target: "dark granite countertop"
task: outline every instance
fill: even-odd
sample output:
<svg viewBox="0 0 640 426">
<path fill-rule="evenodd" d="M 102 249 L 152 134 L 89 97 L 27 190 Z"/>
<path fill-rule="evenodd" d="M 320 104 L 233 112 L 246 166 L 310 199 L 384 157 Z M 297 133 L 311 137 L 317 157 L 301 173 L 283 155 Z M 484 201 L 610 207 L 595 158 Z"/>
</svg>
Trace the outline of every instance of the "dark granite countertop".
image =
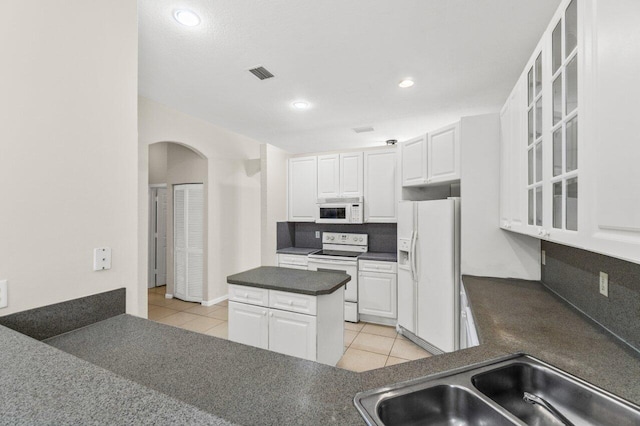
<svg viewBox="0 0 640 426">
<path fill-rule="evenodd" d="M 287 292 L 305 294 L 317 296 L 317 295 L 330 294 L 351 280 L 351 276 L 341 272 L 324 272 L 300 270 L 281 267 L 267 266 L 263 266 L 233 275 L 227 276 L 227 283 Z"/>
<path fill-rule="evenodd" d="M 317 248 L 290 247 L 287 248 L 279 249 L 276 252 L 279 254 L 302 255 L 308 255 L 321 250 Z"/>
<path fill-rule="evenodd" d="M 640 403 L 640 356 L 547 290 L 539 282 L 487 278 L 463 277 L 482 342 L 477 347 L 361 373 L 356 373 L 168 326 L 126 315 L 118 316 L 48 340 L 50 344 L 126 378 L 228 420 L 243 425 L 333 424 L 340 425 L 364 424 L 352 403 L 354 395 L 358 392 L 485 361 L 518 352 L 528 353 L 636 403 Z"/>
<path fill-rule="evenodd" d="M 15 425 L 64 425 L 77 424 L 87 425 L 138 424 L 161 425 L 186 424 L 209 425 L 231 425 L 228 422 L 185 403 L 126 379 L 102 368 L 0 325 L 0 363 L 2 367 L 0 373 L 0 424 Z"/>
<path fill-rule="evenodd" d="M 380 261 L 393 262 L 397 262 L 397 252 L 366 252 L 358 256 L 358 260 L 367 260 Z"/>
</svg>

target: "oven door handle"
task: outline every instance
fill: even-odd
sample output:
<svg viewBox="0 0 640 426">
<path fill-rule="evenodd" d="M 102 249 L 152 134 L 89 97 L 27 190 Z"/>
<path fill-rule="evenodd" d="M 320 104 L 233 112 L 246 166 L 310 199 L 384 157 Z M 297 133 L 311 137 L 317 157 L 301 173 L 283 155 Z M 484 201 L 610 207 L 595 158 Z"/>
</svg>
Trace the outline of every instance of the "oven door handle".
<svg viewBox="0 0 640 426">
<path fill-rule="evenodd" d="M 354 262 L 349 261 L 335 260 L 325 260 L 323 259 L 321 260 L 313 258 L 309 258 L 309 263 L 312 263 L 318 265 L 322 265 L 349 266 L 357 266 L 357 261 L 352 261 Z"/>
</svg>

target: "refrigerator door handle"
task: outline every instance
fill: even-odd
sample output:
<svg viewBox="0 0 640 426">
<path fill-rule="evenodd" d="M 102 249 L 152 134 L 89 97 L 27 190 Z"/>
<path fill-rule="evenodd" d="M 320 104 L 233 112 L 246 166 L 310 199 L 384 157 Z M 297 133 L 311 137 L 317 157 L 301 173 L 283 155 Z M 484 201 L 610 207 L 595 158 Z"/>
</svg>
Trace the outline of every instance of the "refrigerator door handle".
<svg viewBox="0 0 640 426">
<path fill-rule="evenodd" d="M 410 253 L 410 263 L 412 279 L 415 283 L 418 280 L 417 267 L 415 249 L 416 249 L 417 233 L 418 232 L 414 231 L 412 233 Z"/>
</svg>

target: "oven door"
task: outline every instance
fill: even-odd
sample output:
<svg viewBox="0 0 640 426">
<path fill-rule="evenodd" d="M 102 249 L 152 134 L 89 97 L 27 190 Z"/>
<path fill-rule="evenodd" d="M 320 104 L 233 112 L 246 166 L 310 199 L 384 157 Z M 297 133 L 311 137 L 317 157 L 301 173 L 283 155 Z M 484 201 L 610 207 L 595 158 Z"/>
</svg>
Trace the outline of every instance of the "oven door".
<svg viewBox="0 0 640 426">
<path fill-rule="evenodd" d="M 310 258 L 308 264 L 308 270 L 313 271 L 338 271 L 346 273 L 351 276 L 351 280 L 346 284 L 345 291 L 345 321 L 358 322 L 358 308 L 357 304 L 358 300 L 358 283 L 357 262 L 340 260 L 324 259 L 314 259 Z"/>
<path fill-rule="evenodd" d="M 350 223 L 351 213 L 350 209 L 350 205 L 345 203 L 334 203 L 330 204 L 318 204 L 318 218 L 315 223 L 337 223 L 339 224 Z"/>
</svg>

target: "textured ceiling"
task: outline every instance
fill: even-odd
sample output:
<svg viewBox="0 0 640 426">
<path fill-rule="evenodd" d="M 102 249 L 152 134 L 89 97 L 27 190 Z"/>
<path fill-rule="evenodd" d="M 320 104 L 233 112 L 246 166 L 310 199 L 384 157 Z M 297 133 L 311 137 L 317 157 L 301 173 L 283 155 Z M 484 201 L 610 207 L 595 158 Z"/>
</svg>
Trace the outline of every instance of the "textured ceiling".
<svg viewBox="0 0 640 426">
<path fill-rule="evenodd" d="M 141 95 L 215 124 L 295 153 L 381 145 L 389 138 L 404 140 L 455 121 L 459 116 L 499 111 L 558 5 L 560 0 L 155 0 L 139 0 L 140 66 L 139 90 Z M 187 7 L 200 15 L 202 22 L 198 27 L 183 27 L 172 18 L 173 10 Z M 261 64 L 275 74 L 275 78 L 260 81 L 247 70 Z M 311 102 L 311 108 L 304 111 L 294 110 L 290 104 L 299 98 Z M 396 84 L 405 77 L 412 77 L 416 83 L 412 88 L 402 89 Z M 356 134 L 351 128 L 372 125 L 374 132 Z"/>
</svg>

